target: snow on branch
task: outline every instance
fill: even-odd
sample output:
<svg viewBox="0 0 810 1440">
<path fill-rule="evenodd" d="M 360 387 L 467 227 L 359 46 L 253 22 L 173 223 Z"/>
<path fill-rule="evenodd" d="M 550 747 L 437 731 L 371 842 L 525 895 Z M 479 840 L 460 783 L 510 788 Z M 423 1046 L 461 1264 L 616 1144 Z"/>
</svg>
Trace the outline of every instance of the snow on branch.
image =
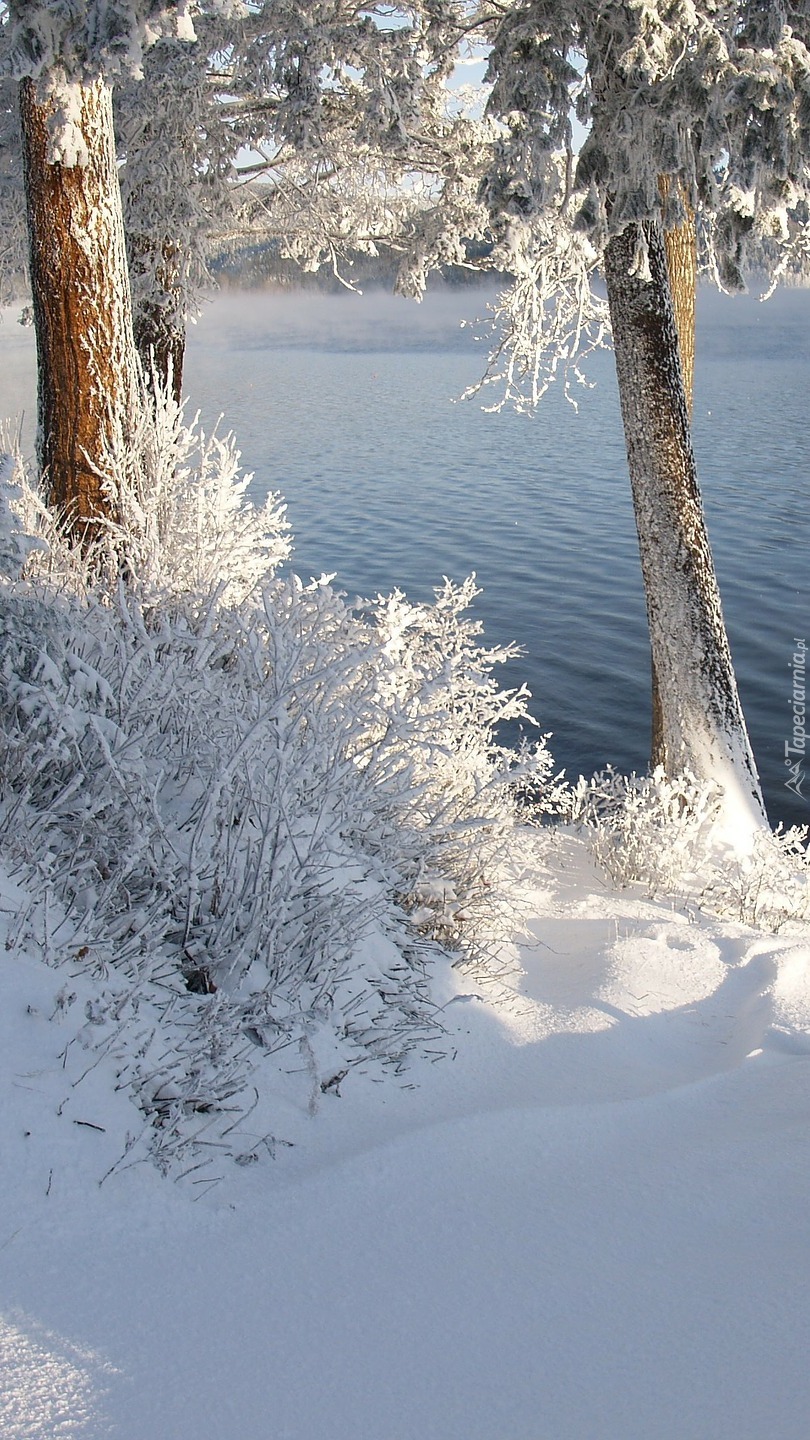
<svg viewBox="0 0 810 1440">
<path fill-rule="evenodd" d="M 549 224 L 540 230 L 514 221 L 497 253 L 512 276 L 511 283 L 490 308 L 491 352 L 484 377 L 465 392 L 465 399 L 479 394 L 485 386 L 500 390 L 499 398 L 485 408 L 498 411 L 509 403 L 522 413 L 532 413 L 551 385 L 561 377 L 566 398 L 577 408 L 572 386 L 589 384 L 582 366 L 592 352 L 610 344 L 610 324 L 606 301 L 596 292 L 593 285 L 597 256 L 585 236 Z"/>
<path fill-rule="evenodd" d="M 594 3 L 558 4 L 550 0 L 514 0 L 481 13 L 482 28 L 490 41 L 488 115 L 501 130 L 484 165 L 482 191 L 495 233 L 516 220 L 536 228 L 538 252 L 546 245 L 548 225 L 562 224 L 586 237 L 597 254 L 629 225 L 655 219 L 667 230 L 696 219 L 704 268 L 724 288 L 742 288 L 746 274 L 764 265 L 772 275 L 806 268 L 804 235 L 810 202 L 810 133 L 806 119 L 810 86 L 810 31 L 802 7 L 777 5 L 651 4 L 643 0 L 620 0 L 608 6 Z M 528 269 L 524 269 L 520 320 L 507 313 L 507 335 L 522 327 L 526 338 L 532 324 L 551 337 L 544 308 L 529 301 Z M 524 337 L 517 369 L 531 377 L 537 367 Z M 572 139 L 572 115 L 584 129 L 577 155 Z M 538 394 L 555 366 L 538 368 Z M 563 308 L 570 309 L 564 273 L 559 278 Z M 564 361 L 565 328 L 556 353 Z"/>
<path fill-rule="evenodd" d="M 139 72 L 145 50 L 163 35 L 172 35 L 189 42 L 196 38 L 191 14 L 197 7 L 193 0 L 89 0 L 77 5 L 74 0 L 7 0 L 7 39 L 4 57 L 5 72 L 38 79 L 60 69 L 69 83 L 85 83 L 104 77 Z M 229 10 L 246 12 L 246 6 L 232 2 Z M 226 9 L 225 0 L 213 0 L 214 8 Z"/>
</svg>

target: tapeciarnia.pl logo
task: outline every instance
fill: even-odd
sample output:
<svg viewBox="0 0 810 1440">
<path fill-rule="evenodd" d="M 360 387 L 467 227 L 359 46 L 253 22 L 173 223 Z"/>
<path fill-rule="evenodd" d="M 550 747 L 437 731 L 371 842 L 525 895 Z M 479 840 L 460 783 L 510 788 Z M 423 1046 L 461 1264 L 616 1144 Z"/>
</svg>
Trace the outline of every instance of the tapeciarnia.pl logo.
<svg viewBox="0 0 810 1440">
<path fill-rule="evenodd" d="M 784 786 L 803 799 L 807 799 L 802 790 L 806 777 L 804 765 L 807 745 L 806 716 L 806 667 L 807 645 L 804 638 L 794 637 L 794 650 L 791 663 L 792 675 L 792 738 L 785 741 L 785 756 L 784 763 L 790 773 Z"/>
</svg>

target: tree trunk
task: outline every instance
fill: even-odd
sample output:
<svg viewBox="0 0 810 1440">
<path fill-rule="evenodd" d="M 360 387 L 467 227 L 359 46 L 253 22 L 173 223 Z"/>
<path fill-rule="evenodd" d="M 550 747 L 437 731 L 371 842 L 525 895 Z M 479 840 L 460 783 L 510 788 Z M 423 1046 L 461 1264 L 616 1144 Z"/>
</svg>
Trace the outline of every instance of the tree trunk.
<svg viewBox="0 0 810 1440">
<path fill-rule="evenodd" d="M 693 405 L 695 353 L 695 321 L 697 274 L 697 247 L 694 212 L 682 190 L 681 195 L 686 213 L 682 223 L 665 230 L 664 235 L 669 283 L 678 338 L 683 384 L 688 414 L 691 420 Z M 665 201 L 669 193 L 670 177 L 661 175 L 659 179 L 659 189 Z"/>
<path fill-rule="evenodd" d="M 39 461 L 52 501 L 84 544 L 92 537 L 93 522 L 106 511 L 102 479 L 111 453 L 127 443 L 138 395 L 138 364 L 134 343 L 129 286 L 113 130 L 111 91 L 104 81 L 67 85 L 52 76 L 48 82 L 21 81 L 20 102 L 39 381 L 38 436 Z"/>
<path fill-rule="evenodd" d="M 686 196 L 682 193 L 686 214 L 682 224 L 665 230 L 664 235 L 668 277 L 678 341 L 682 380 L 688 415 L 691 422 L 694 393 L 696 285 L 697 287 L 697 249 L 694 212 Z M 665 764 L 662 708 L 654 661 L 651 665 L 651 763 L 653 767 Z M 666 201 L 670 187 L 670 176 L 661 175 L 658 182 L 662 200 Z"/>
<path fill-rule="evenodd" d="M 654 671 L 657 678 L 661 724 L 661 759 L 668 776 L 690 770 L 700 781 L 716 781 L 722 791 L 725 838 L 738 843 L 764 822 L 764 806 L 738 695 L 698 486 L 689 429 L 663 235 L 659 223 L 632 224 L 607 244 L 605 274 L 613 330 L 616 365 L 646 598 Z M 641 239 L 647 243 L 650 280 L 630 272 Z"/>
<path fill-rule="evenodd" d="M 182 396 L 182 381 L 186 342 L 186 330 L 179 276 L 181 253 L 177 242 L 165 238 L 157 251 L 147 237 L 138 237 L 130 240 L 130 271 L 133 286 L 134 336 L 147 384 L 152 385 L 153 378 L 180 403 Z M 142 278 L 144 294 L 139 296 Z"/>
</svg>

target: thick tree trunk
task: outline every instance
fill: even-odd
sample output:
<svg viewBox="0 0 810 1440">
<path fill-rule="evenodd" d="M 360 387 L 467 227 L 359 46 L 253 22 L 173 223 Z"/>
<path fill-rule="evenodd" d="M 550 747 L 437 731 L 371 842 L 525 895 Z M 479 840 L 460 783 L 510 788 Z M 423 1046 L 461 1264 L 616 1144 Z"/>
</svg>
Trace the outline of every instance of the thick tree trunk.
<svg viewBox="0 0 810 1440">
<path fill-rule="evenodd" d="M 165 238 L 157 251 L 147 237 L 138 237 L 130 241 L 130 270 L 133 286 L 134 336 L 146 380 L 151 385 L 154 378 L 162 388 L 172 393 L 178 405 L 181 401 L 186 339 L 186 331 L 179 277 L 181 258 L 180 245 L 176 242 Z M 140 283 L 143 278 L 145 294 L 139 295 Z"/>
<path fill-rule="evenodd" d="M 661 759 L 670 777 L 689 770 L 700 780 L 717 781 L 724 795 L 725 838 L 738 841 L 762 824 L 765 811 L 738 695 L 696 476 L 662 231 L 655 221 L 631 226 L 607 244 L 605 272 L 612 324 L 618 380 L 648 614 L 653 665 L 657 679 L 661 721 Z M 642 231 L 648 249 L 650 280 L 630 273 Z"/>
<path fill-rule="evenodd" d="M 114 139 L 110 88 L 101 80 L 84 85 L 26 81 L 21 81 L 20 102 L 31 263 L 31 275 L 39 370 L 38 446 L 40 463 L 53 503 L 62 509 L 65 519 L 84 542 L 91 538 L 92 522 L 105 512 L 102 477 L 111 452 L 127 442 L 138 394 L 138 364 L 133 335 L 129 286 Z"/>
</svg>

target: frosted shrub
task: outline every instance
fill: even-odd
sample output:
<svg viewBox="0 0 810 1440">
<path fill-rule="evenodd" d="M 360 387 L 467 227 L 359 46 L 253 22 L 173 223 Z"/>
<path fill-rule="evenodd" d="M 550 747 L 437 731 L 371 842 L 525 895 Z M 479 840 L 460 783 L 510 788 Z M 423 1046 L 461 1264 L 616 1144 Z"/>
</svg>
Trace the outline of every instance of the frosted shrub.
<svg viewBox="0 0 810 1440">
<path fill-rule="evenodd" d="M 375 742 L 362 760 L 376 789 L 396 783 L 403 796 L 403 820 L 407 821 L 413 853 L 407 864 L 406 903 L 415 922 L 436 937 L 483 953 L 490 942 L 502 940 L 510 925 L 500 908 L 512 891 L 500 892 L 498 879 L 520 855 L 515 833 L 515 797 L 524 789 L 537 788 L 540 814 L 555 810 L 563 790 L 553 779 L 552 760 L 543 738 L 517 752 L 497 744 L 496 728 L 506 720 L 528 720 L 526 688 L 503 691 L 497 684 L 493 668 L 518 652 L 511 647 L 481 648 L 481 624 L 465 614 L 478 593 L 473 576 L 458 586 L 446 580 L 432 606 L 411 605 L 400 592 L 365 603 L 365 613 L 376 629 L 378 707 L 381 721 L 368 737 Z"/>
<path fill-rule="evenodd" d="M 24 478 L 23 466 L 15 444 L 0 426 L 0 579 L 11 580 L 19 578 L 25 563 L 32 550 L 36 548 L 36 542 L 21 529 L 18 511 L 22 502 Z"/>
<path fill-rule="evenodd" d="M 105 488 L 116 522 L 109 525 L 104 541 L 113 554 L 124 552 L 129 573 L 145 599 L 216 594 L 226 605 L 237 605 L 289 558 L 291 547 L 284 507 L 278 495 L 271 493 L 261 508 L 255 508 L 245 497 L 253 475 L 240 473 L 240 456 L 232 437 L 206 436 L 199 427 L 199 415 L 190 426 L 170 392 L 161 389 L 157 375 L 153 380 L 159 403 L 142 409 L 138 431 L 128 442 L 126 458 L 111 466 Z"/>
<path fill-rule="evenodd" d="M 763 830 L 756 836 L 752 853 L 744 857 L 725 856 L 710 868 L 700 899 L 701 905 L 719 916 L 734 918 L 745 924 L 773 932 L 810 919 L 810 854 L 807 847 L 810 830 L 807 826 L 794 826 L 784 830 L 780 825 L 775 831 Z"/>
<path fill-rule="evenodd" d="M 622 886 L 637 881 L 652 893 L 677 891 L 702 866 L 712 825 L 718 810 L 720 796 L 688 774 L 671 781 L 659 766 L 649 775 L 623 777 L 610 767 L 586 781 L 582 776 L 572 792 L 572 820 L 585 824 L 593 853 L 615 884 Z"/>
<path fill-rule="evenodd" d="M 108 584 L 122 572 L 143 606 L 164 604 L 176 609 L 186 596 L 197 603 L 213 596 L 228 606 L 237 605 L 289 558 L 291 543 L 283 502 L 272 492 L 262 507 L 256 508 L 245 498 L 252 476 L 240 471 L 240 455 L 231 436 L 204 435 L 197 416 L 190 425 L 172 394 L 153 377 L 158 402 L 143 404 L 134 433 L 119 441 L 109 458 L 103 485 L 113 520 L 98 521 L 97 534 L 84 562 L 54 514 L 31 485 L 22 480 L 22 502 L 18 507 L 23 528 L 44 542 L 44 555 L 38 566 L 29 565 L 28 578 L 61 576 L 65 584 L 83 589 L 88 577 L 106 569 Z"/>
<path fill-rule="evenodd" d="M 289 551 L 286 525 L 277 499 L 260 511 L 249 506 L 230 442 L 205 440 L 166 400 L 122 465 L 112 459 L 107 484 L 118 511 L 87 557 L 66 547 L 51 514 L 29 486 L 18 505 L 40 540 L 22 580 L 0 579 L 0 756 L 5 843 L 38 879 L 39 909 L 30 922 L 50 963 L 89 966 L 98 980 L 93 1024 L 82 1031 L 82 1045 L 111 1047 L 121 1079 L 148 1118 L 145 1145 L 168 1167 L 195 1146 L 200 1133 L 235 1155 L 252 1075 L 261 1055 L 298 1046 L 315 1095 L 355 1063 L 400 1066 L 409 1050 L 437 1032 L 425 967 L 442 943 L 479 964 L 515 925 L 522 834 L 517 793 L 531 790 L 537 815 L 557 802 L 550 757 L 543 740 L 515 755 L 498 745 L 495 728 L 506 718 L 526 717 L 526 692 L 500 690 L 491 670 L 509 651 L 479 647 L 480 627 L 464 613 L 477 592 L 472 581 L 440 588 L 434 605 L 411 606 L 399 592 L 351 609 L 327 582 L 304 584 L 275 572 Z"/>
<path fill-rule="evenodd" d="M 773 931 L 810 917 L 810 863 L 807 826 L 773 831 L 764 828 L 754 836 L 753 848 L 739 855 L 716 842 L 714 826 L 719 807 L 719 794 L 687 774 L 670 780 L 659 766 L 649 776 L 622 777 L 610 768 L 588 780 L 581 778 L 571 793 L 571 818 L 584 826 L 593 854 L 615 885 L 641 884 L 651 895 L 668 894 L 687 900 L 715 915 Z"/>
</svg>

